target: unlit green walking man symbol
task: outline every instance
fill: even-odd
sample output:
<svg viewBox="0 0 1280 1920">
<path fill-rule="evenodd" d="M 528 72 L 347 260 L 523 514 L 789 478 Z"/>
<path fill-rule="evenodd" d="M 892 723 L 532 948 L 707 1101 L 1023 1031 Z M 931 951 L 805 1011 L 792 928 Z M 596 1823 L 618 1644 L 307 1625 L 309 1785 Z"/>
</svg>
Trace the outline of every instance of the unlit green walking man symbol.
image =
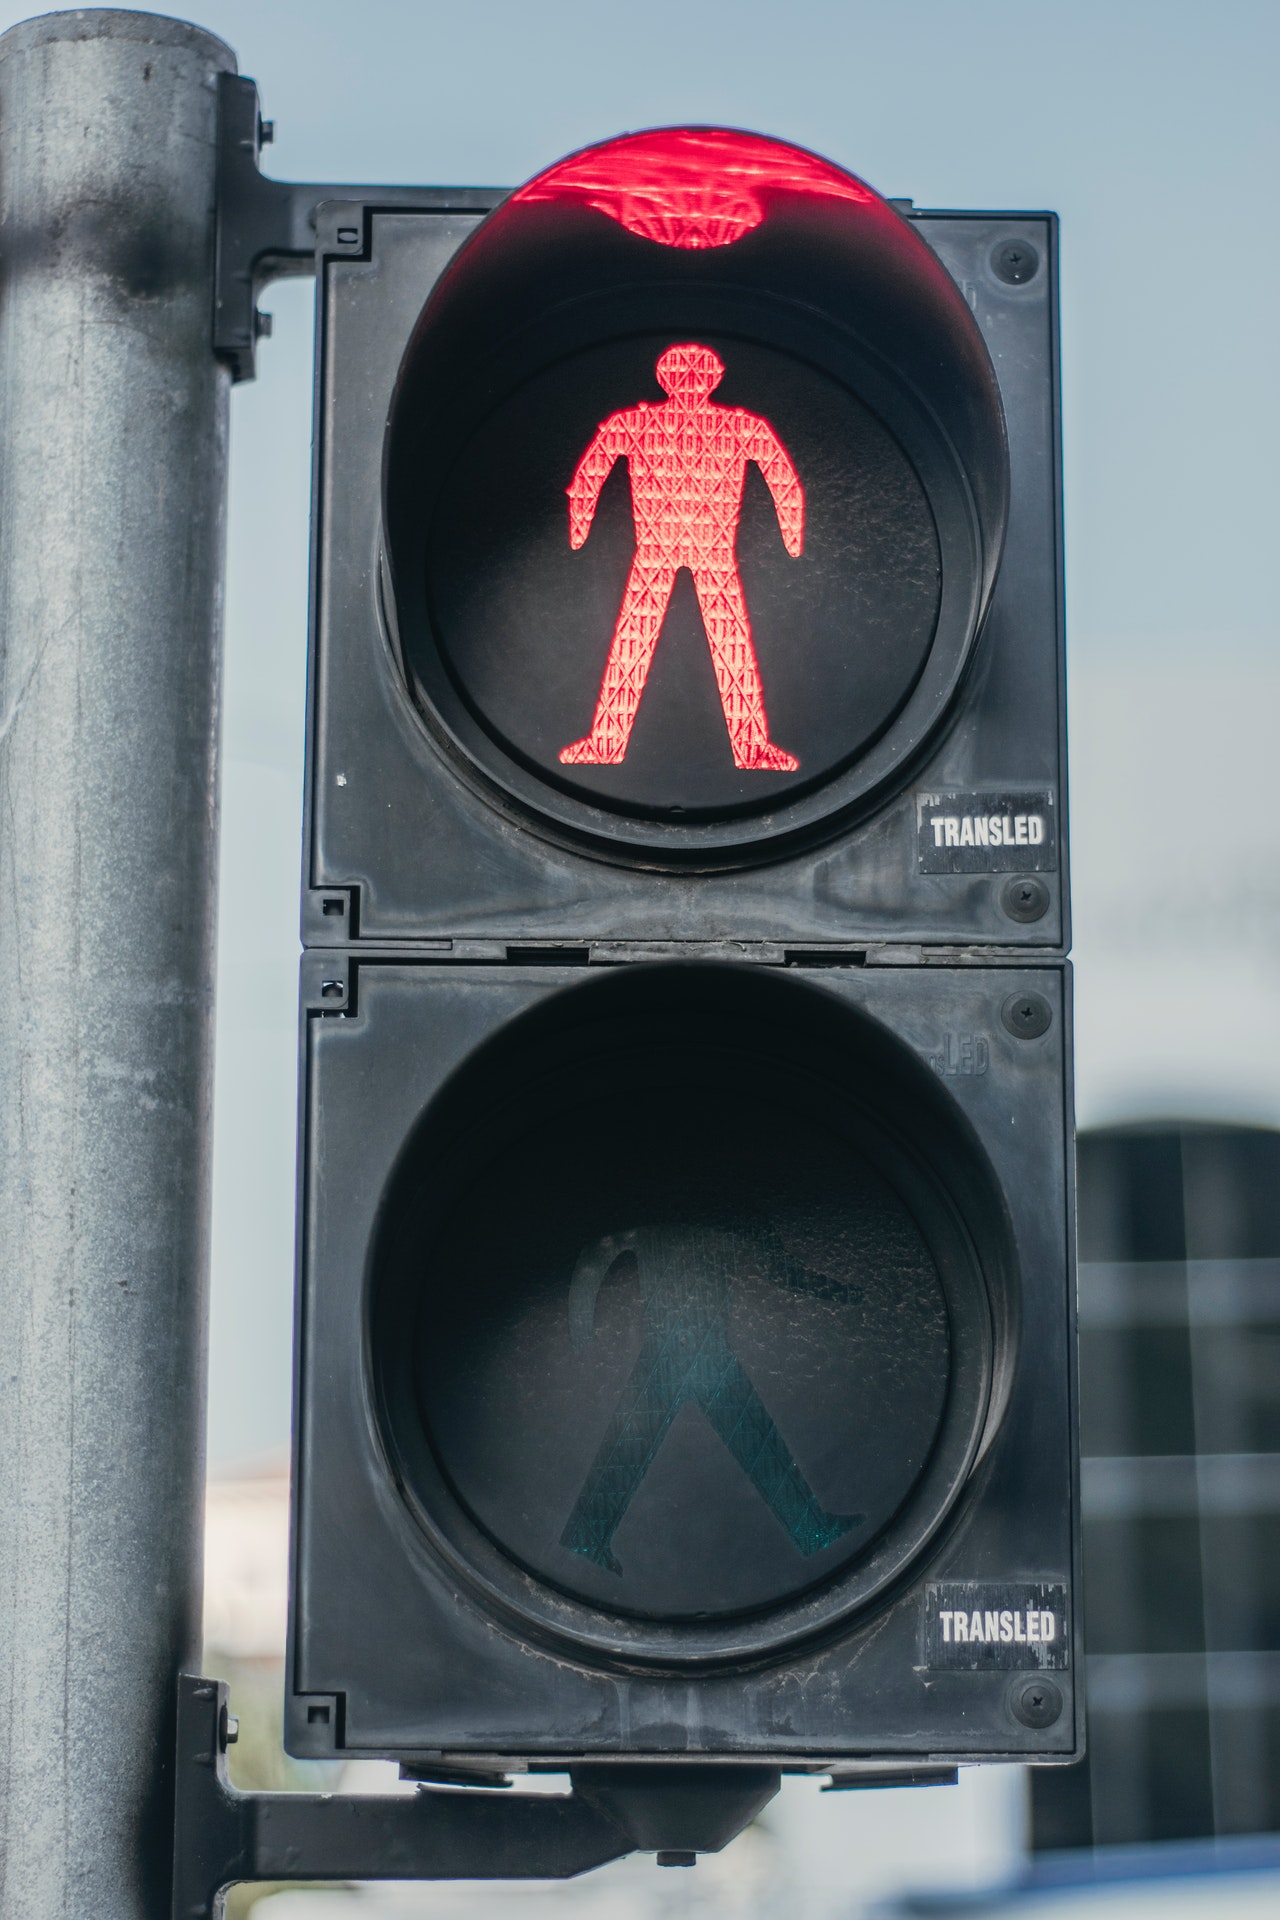
<svg viewBox="0 0 1280 1920">
<path fill-rule="evenodd" d="M 603 1237 L 580 1255 L 570 1285 L 569 1318 L 574 1346 L 586 1346 L 593 1337 L 596 1296 L 611 1270 L 628 1253 L 636 1260 L 643 1307 L 642 1346 L 560 1541 L 562 1545 L 614 1574 L 623 1571 L 612 1550 L 613 1538 L 679 1410 L 690 1402 L 701 1411 L 802 1555 L 816 1554 L 862 1522 L 863 1514 L 832 1514 L 822 1506 L 797 1465 L 757 1391 L 728 1343 L 729 1288 L 745 1248 L 734 1235 L 693 1227 L 676 1232 L 645 1228 Z M 778 1278 L 793 1289 L 832 1299 L 848 1299 L 852 1290 L 794 1269 L 781 1258 L 768 1262 Z"/>
</svg>

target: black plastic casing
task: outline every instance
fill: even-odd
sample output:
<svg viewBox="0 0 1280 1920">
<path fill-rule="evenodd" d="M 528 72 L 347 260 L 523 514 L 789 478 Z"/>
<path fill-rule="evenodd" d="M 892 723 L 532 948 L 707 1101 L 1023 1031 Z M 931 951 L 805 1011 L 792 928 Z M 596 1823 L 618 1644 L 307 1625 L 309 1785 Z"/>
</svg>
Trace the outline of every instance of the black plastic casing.
<svg viewBox="0 0 1280 1920">
<path fill-rule="evenodd" d="M 388 415 L 406 345 L 435 281 L 479 223 L 475 214 L 325 208 L 319 257 L 312 640 L 303 927 L 306 944 L 446 942 L 455 954 L 500 958 L 508 944 L 769 942 L 795 948 L 898 943 L 1066 950 L 1070 941 L 1066 881 L 1065 731 L 1055 219 L 1047 215 L 920 214 L 911 223 L 956 279 L 986 340 L 999 383 L 1008 438 L 1010 507 L 995 593 L 958 696 L 914 762 L 868 813 L 818 827 L 792 852 L 765 837 L 713 871 L 626 856 L 614 859 L 523 811 L 423 720 L 400 669 L 383 538 L 383 468 Z M 931 798 L 959 793 L 981 802 L 1020 794 L 1048 796 L 1055 818 L 1056 860 L 1038 875 L 1050 892 L 1046 912 L 1032 924 L 1010 919 L 1001 898 L 1015 864 L 987 874 L 924 871 L 920 819 Z M 993 250 L 1008 239 L 1030 239 L 1042 262 L 1030 282 L 1008 285 L 991 268 Z"/>
<path fill-rule="evenodd" d="M 964 293 L 994 361 L 1007 429 L 1012 490 L 1003 555 L 988 616 L 945 720 L 874 802 L 793 841 L 713 864 L 611 859 L 488 785 L 425 721 L 404 683 L 383 544 L 382 474 L 388 411 L 406 343 L 434 281 L 478 223 L 439 192 L 414 211 L 331 205 L 320 214 L 313 590 L 304 871 L 294 1504 L 286 1745 L 297 1756 L 392 1756 L 427 1773 L 559 1766 L 576 1759 L 739 1759 L 797 1768 L 1078 1758 L 1080 1752 L 1072 1107 L 1055 219 L 1047 214 L 942 213 L 910 216 Z M 916 1072 L 934 1076 L 943 1182 L 963 1189 L 968 1154 L 988 1168 L 990 1192 L 968 1223 L 992 1269 L 988 1370 L 966 1460 L 912 1552 L 863 1593 L 831 1583 L 772 1622 L 767 1614 L 720 1633 L 649 1635 L 604 1610 L 594 1628 L 526 1575 L 508 1576 L 463 1518 L 425 1514 L 409 1490 L 380 1395 L 378 1238 L 398 1171 L 433 1107 L 531 1012 L 572 1029 L 583 996 L 611 978 L 674 968 L 708 979 L 761 977 L 848 1018 L 903 1060 L 902 1126 Z M 1002 1591 L 1060 1593 L 1065 1629 L 1049 1674 L 1062 1706 L 1046 1726 L 1018 1706 L 1038 1658 L 962 1667 L 940 1663 L 933 1623 L 941 1591 L 991 1609 Z M 1056 821 L 1053 859 L 959 874 L 927 870 L 929 807 L 1015 807 L 1020 796 L 1046 796 Z M 1032 243 L 1042 264 L 1024 285 L 1001 280 L 991 261 L 1007 240 Z M 1046 895 L 1035 919 L 1010 911 L 1010 886 L 1030 873 Z M 1028 994 L 1048 1004 L 1047 1030 L 1020 1034 L 1010 1005 Z"/>
</svg>

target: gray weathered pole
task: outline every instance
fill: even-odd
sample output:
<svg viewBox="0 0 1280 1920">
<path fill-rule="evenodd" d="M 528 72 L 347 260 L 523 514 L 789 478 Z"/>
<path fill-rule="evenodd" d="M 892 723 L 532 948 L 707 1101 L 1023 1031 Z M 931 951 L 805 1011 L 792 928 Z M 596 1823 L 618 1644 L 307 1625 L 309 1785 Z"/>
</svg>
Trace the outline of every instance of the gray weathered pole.
<svg viewBox="0 0 1280 1920">
<path fill-rule="evenodd" d="M 157 1920 L 168 1908 L 173 1676 L 198 1655 L 216 852 L 216 754 L 228 377 L 210 353 L 217 79 L 234 57 L 199 28 L 143 13 L 80 10 L 30 20 L 0 37 L 0 1913 L 8 1920 Z"/>
</svg>

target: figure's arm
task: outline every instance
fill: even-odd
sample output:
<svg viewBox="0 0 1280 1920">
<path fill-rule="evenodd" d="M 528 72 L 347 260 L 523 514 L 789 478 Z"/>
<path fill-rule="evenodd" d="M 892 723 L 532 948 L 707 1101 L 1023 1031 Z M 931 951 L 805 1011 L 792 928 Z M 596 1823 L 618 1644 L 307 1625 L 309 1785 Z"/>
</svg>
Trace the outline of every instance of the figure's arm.
<svg viewBox="0 0 1280 1920">
<path fill-rule="evenodd" d="M 581 458 L 568 490 L 570 546 L 575 550 L 581 548 L 588 536 L 601 491 L 616 461 L 626 450 L 625 415 L 610 416 L 600 427 Z"/>
<path fill-rule="evenodd" d="M 784 544 L 789 554 L 798 558 L 803 549 L 805 501 L 803 488 L 788 453 L 767 422 L 757 417 L 752 419 L 747 446 L 748 457 L 757 463 L 771 492 Z"/>
</svg>

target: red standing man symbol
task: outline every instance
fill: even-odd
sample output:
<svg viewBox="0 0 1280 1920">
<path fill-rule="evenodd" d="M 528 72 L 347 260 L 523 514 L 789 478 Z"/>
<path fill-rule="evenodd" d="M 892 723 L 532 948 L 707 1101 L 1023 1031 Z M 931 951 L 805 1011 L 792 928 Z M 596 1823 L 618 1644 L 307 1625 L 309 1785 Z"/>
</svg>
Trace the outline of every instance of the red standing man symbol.
<svg viewBox="0 0 1280 1920">
<path fill-rule="evenodd" d="M 558 759 L 567 765 L 614 765 L 623 761 L 678 571 L 686 567 L 693 576 L 736 767 L 745 770 L 796 771 L 800 761 L 770 741 L 764 695 L 735 549 L 747 464 L 755 461 L 771 491 L 785 548 L 795 558 L 803 547 L 804 493 L 790 457 L 767 420 L 744 409 L 724 406 L 708 398 L 725 373 L 720 357 L 704 345 L 674 344 L 656 361 L 657 378 L 670 398 L 617 412 L 601 425 L 578 465 L 568 492 L 571 547 L 585 544 L 605 480 L 619 458 L 628 461 L 637 546 L 620 607 L 590 733 L 562 749 Z"/>
</svg>

